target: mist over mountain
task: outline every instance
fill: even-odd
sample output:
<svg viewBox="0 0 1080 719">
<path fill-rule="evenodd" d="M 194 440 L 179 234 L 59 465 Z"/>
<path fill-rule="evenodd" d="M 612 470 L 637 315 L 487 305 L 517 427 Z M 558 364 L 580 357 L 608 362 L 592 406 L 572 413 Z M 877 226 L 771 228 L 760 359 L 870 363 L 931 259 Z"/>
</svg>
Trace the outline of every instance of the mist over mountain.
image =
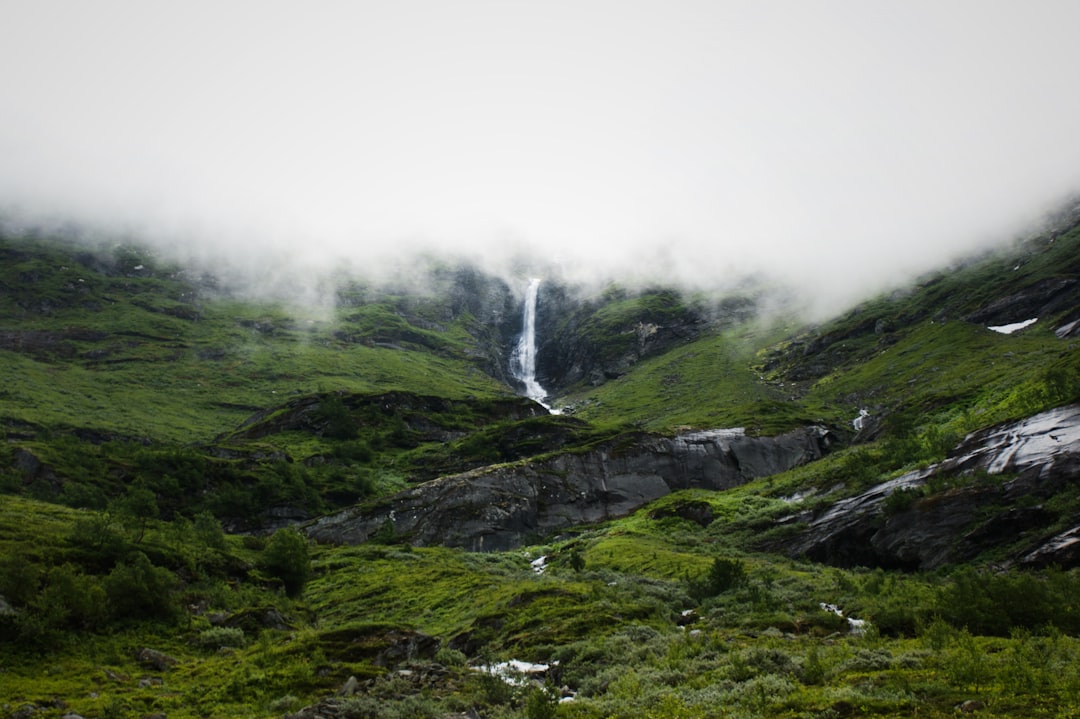
<svg viewBox="0 0 1080 719">
<path fill-rule="evenodd" d="M 32 3 L 6 3 L 0 16 L 11 37 L 1 50 L 0 204 L 7 215 L 36 224 L 69 220 L 113 234 L 138 236 L 186 259 L 195 257 L 270 286 L 297 282 L 286 275 L 348 262 L 363 269 L 405 263 L 417 253 L 464 254 L 506 265 L 518 257 L 557 266 L 577 280 L 641 277 L 711 289 L 750 274 L 799 288 L 803 306 L 821 316 L 976 250 L 1009 241 L 1078 188 L 1080 102 L 1070 90 L 1078 51 L 1069 33 L 1078 13 L 1074 3 L 1046 0 L 1035 5 L 914 2 L 891 8 L 840 3 L 591 3 L 526 8 L 471 0 L 462 4 L 420 3 L 409 9 L 329 2 L 315 12 L 284 1 L 250 12 L 195 3 L 181 10 L 112 0 L 91 9 L 67 2 L 46 10 Z"/>
<path fill-rule="evenodd" d="M 954 263 L 822 321 L 806 324 L 795 303 L 776 313 L 777 285 L 757 278 L 720 293 L 638 281 L 590 284 L 556 276 L 530 282 L 535 265 L 456 262 L 447 253 L 403 254 L 391 265 L 284 265 L 271 252 L 215 261 L 74 224 L 57 228 L 8 224 L 0 235 L 0 651 L 0 693 L 20 716 L 139 714 L 149 707 L 175 716 L 404 717 L 509 716 L 696 716 L 734 707 L 748 715 L 850 715 L 849 696 L 887 716 L 954 716 L 960 707 L 1040 705 L 1052 717 L 1073 700 L 1079 664 L 1080 518 L 1080 213 L 1068 203 L 1025 239 Z M 627 690 L 622 675 L 658 678 Z M 504 668 L 551 681 L 500 677 Z"/>
</svg>

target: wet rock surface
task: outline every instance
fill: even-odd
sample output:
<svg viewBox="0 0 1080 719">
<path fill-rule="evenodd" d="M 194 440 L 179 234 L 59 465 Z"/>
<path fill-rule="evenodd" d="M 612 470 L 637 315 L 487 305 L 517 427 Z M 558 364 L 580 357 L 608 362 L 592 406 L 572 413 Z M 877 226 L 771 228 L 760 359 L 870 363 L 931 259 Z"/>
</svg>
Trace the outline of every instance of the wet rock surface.
<svg viewBox="0 0 1080 719">
<path fill-rule="evenodd" d="M 1080 405 L 1071 405 L 969 435 L 943 462 L 880 484 L 856 496 L 841 500 L 810 520 L 806 530 L 789 544 L 788 553 L 841 566 L 878 566 L 908 569 L 927 569 L 972 558 L 985 549 L 1030 537 L 1026 546 L 1015 559 L 1019 564 L 1037 566 L 1056 564 L 1065 567 L 1080 566 L 1080 525 L 1056 534 L 1046 532 L 1060 517 L 1039 503 L 1080 482 Z M 934 479 L 970 477 L 960 486 L 925 497 L 922 488 Z M 911 502 L 886 501 L 894 492 L 912 491 Z M 1016 477 L 1003 483 L 992 478 L 1006 473 Z"/>
<path fill-rule="evenodd" d="M 575 525 L 593 523 L 625 515 L 673 490 L 690 488 L 727 489 L 822 457 L 832 440 L 826 428 L 814 426 L 773 437 L 752 437 L 731 429 L 691 433 L 669 438 L 643 434 L 611 441 L 585 452 L 567 453 L 527 464 L 496 466 L 440 478 L 399 493 L 373 506 L 354 507 L 319 519 L 305 526 L 307 534 L 318 541 L 351 544 L 365 542 L 389 523 L 397 535 L 417 546 L 442 544 L 476 551 L 499 551 L 513 548 L 533 539 Z"/>
</svg>

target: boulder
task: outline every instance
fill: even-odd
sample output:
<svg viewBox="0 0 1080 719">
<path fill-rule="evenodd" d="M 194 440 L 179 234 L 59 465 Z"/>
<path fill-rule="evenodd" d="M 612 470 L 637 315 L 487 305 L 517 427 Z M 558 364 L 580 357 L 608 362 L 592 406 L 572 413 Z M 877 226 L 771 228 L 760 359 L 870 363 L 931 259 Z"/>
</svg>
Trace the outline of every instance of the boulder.
<svg viewBox="0 0 1080 719">
<path fill-rule="evenodd" d="M 137 653 L 136 657 L 139 662 L 158 671 L 165 671 L 179 663 L 177 659 L 160 651 L 149 648 L 142 648 Z"/>
</svg>

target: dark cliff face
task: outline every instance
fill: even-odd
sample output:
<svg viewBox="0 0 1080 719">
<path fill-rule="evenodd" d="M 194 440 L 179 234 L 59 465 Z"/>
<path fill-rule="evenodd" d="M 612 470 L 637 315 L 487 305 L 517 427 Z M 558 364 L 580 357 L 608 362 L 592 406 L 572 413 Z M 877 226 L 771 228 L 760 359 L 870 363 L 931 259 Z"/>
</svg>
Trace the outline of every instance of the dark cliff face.
<svg viewBox="0 0 1080 719">
<path fill-rule="evenodd" d="M 642 434 L 609 442 L 586 452 L 566 453 L 524 464 L 502 465 L 437 479 L 410 489 L 371 506 L 355 507 L 320 519 L 306 526 L 307 534 L 318 541 L 336 543 L 363 543 L 389 523 L 397 535 L 418 546 L 439 544 L 477 551 L 502 551 L 572 526 L 598 522 L 624 515 L 675 490 L 691 488 L 725 489 L 820 458 L 828 449 L 832 438 L 823 427 L 809 427 L 775 437 L 750 437 L 737 430 L 717 430 L 691 433 L 670 438 Z"/>
<path fill-rule="evenodd" d="M 1060 517 L 1048 500 L 1064 492 L 1075 494 L 1080 482 L 1080 406 L 1074 404 L 970 435 L 942 463 L 884 482 L 859 495 L 839 501 L 809 521 L 805 530 L 787 545 L 788 553 L 841 566 L 877 566 L 906 569 L 930 569 L 946 564 L 967 561 L 990 547 L 1013 547 L 1012 561 L 1025 566 L 1080 565 L 1080 517 Z M 993 478 L 1014 476 L 1005 482 Z M 946 489 L 930 491 L 936 485 Z"/>
<path fill-rule="evenodd" d="M 659 354 L 679 344 L 698 337 L 707 324 L 702 308 L 687 305 L 675 290 L 656 288 L 635 292 L 610 287 L 599 295 L 582 297 L 580 291 L 555 281 L 541 284 L 537 308 L 537 376 L 543 386 L 554 394 L 580 383 L 596 385 L 626 373 L 632 365 L 644 358 Z"/>
</svg>

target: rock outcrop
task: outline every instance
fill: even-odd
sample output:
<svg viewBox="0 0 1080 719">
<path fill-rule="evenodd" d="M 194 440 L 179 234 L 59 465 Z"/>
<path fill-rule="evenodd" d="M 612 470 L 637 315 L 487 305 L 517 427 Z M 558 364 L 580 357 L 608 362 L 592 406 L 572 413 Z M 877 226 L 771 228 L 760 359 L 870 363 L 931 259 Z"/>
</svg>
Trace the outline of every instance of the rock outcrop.
<svg viewBox="0 0 1080 719">
<path fill-rule="evenodd" d="M 318 541 L 336 543 L 363 543 L 390 523 L 396 535 L 416 545 L 458 546 L 475 551 L 503 551 L 571 526 L 592 523 L 622 516 L 674 490 L 688 488 L 728 489 L 754 478 L 774 474 L 823 456 L 832 440 L 826 428 L 813 426 L 773 437 L 751 437 L 736 429 L 695 432 L 671 438 L 642 434 L 610 441 L 587 451 L 564 453 L 531 462 L 489 467 L 426 482 L 372 506 L 358 506 L 319 519 L 305 526 L 307 534 Z"/>
<path fill-rule="evenodd" d="M 1020 565 L 1080 566 L 1080 525 L 1055 534 L 1049 531 L 1061 518 L 1040 503 L 1080 481 L 1080 404 L 1053 409 L 1020 421 L 972 433 L 942 463 L 884 482 L 856 496 L 839 501 L 810 521 L 807 528 L 788 548 L 791 554 L 842 566 L 878 566 L 909 569 L 929 569 L 949 563 L 968 560 L 989 547 L 1020 542 L 1024 545 L 1015 559 Z M 928 495 L 922 488 L 934 480 L 953 487 Z M 897 491 L 911 491 L 911 502 L 886 500 Z M 1004 483 L 991 479 L 1002 474 L 1017 475 Z"/>
</svg>

